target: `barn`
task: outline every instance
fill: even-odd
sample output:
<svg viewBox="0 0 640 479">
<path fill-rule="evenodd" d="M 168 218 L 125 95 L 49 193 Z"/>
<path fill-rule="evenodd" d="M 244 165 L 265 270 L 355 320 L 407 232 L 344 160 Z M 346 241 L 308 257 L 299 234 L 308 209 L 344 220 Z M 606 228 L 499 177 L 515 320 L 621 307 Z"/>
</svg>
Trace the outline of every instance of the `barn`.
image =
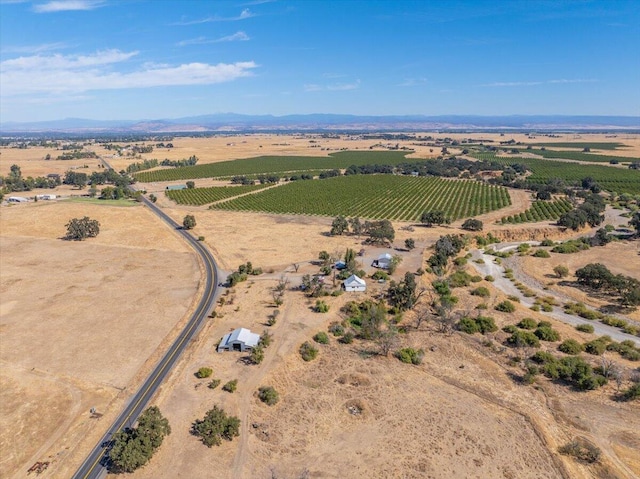
<svg viewBox="0 0 640 479">
<path fill-rule="evenodd" d="M 244 352 L 252 349 L 258 345 L 260 339 L 259 335 L 245 328 L 238 328 L 231 332 L 226 334 L 222 339 L 217 349 L 217 352 L 230 351 L 237 351 Z"/>
<path fill-rule="evenodd" d="M 356 275 L 352 275 L 346 279 L 343 283 L 343 287 L 345 291 L 350 292 L 362 292 L 366 291 L 366 282 Z"/>
<path fill-rule="evenodd" d="M 379 268 L 386 269 L 388 269 L 390 264 L 392 260 L 392 256 L 388 253 L 385 253 L 380 255 L 377 259 L 373 261 L 372 266 Z"/>
</svg>

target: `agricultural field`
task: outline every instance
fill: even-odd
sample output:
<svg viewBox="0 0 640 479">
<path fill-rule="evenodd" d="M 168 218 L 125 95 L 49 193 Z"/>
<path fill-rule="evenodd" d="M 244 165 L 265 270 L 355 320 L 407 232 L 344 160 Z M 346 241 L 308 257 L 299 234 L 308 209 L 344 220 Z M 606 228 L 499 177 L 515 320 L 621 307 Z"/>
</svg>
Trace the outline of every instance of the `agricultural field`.
<svg viewBox="0 0 640 479">
<path fill-rule="evenodd" d="M 537 142 L 528 144 L 533 147 L 537 147 L 568 148 L 578 149 L 583 150 L 584 148 L 588 148 L 592 150 L 617 150 L 628 146 L 619 142 Z"/>
<path fill-rule="evenodd" d="M 600 184 L 603 189 L 618 193 L 640 194 L 640 171 L 636 170 L 610 167 L 599 165 L 587 165 L 574 163 L 532 158 L 516 157 L 518 156 L 504 157 L 497 156 L 492 152 L 484 152 L 480 153 L 471 153 L 473 157 L 483 160 L 494 161 L 503 164 L 524 164 L 532 171 L 532 175 L 526 178 L 531 183 L 545 183 L 554 178 L 559 178 L 569 183 L 577 183 L 586 177 L 591 177 Z"/>
<path fill-rule="evenodd" d="M 260 190 L 270 185 L 245 185 L 241 186 L 219 187 L 199 188 L 176 190 L 166 190 L 167 197 L 179 204 L 199 206 L 234 197 L 243 194 Z"/>
<path fill-rule="evenodd" d="M 608 163 L 613 160 L 628 162 L 640 161 L 640 158 L 619 157 L 612 155 L 608 155 L 596 154 L 579 151 L 563 151 L 535 149 L 529 150 L 521 150 L 521 152 L 531 153 L 550 159 L 563 159 L 581 161 L 603 163 Z"/>
<path fill-rule="evenodd" d="M 348 151 L 334 153 L 327 157 L 281 156 L 264 156 L 241 160 L 232 160 L 209 164 L 196 165 L 191 167 L 184 167 L 140 172 L 133 175 L 139 182 L 148 182 L 171 181 L 187 179 L 230 177 L 236 175 L 252 175 L 276 173 L 305 172 L 309 170 L 316 170 L 345 169 L 352 165 L 365 165 L 374 164 L 395 165 L 409 161 L 404 157 L 412 151 L 368 151 L 364 152 Z"/>
<path fill-rule="evenodd" d="M 565 199 L 561 199 L 554 201 L 535 201 L 530 208 L 523 212 L 512 216 L 506 216 L 502 218 L 500 222 L 503 224 L 517 224 L 529 222 L 536 222 L 548 220 L 556 220 L 564 213 L 574 208 L 573 207 L 572 203 Z"/>
<path fill-rule="evenodd" d="M 406 221 L 417 221 L 425 210 L 442 210 L 453 220 L 475 216 L 507 206 L 512 203 L 506 188 L 488 185 L 470 180 L 455 180 L 432 177 L 413 177 L 386 175 L 351 175 L 319 180 L 293 182 L 257 193 L 215 204 L 211 208 L 227 210 L 257 211 L 273 213 L 335 216 L 339 215 L 378 219 Z"/>
</svg>

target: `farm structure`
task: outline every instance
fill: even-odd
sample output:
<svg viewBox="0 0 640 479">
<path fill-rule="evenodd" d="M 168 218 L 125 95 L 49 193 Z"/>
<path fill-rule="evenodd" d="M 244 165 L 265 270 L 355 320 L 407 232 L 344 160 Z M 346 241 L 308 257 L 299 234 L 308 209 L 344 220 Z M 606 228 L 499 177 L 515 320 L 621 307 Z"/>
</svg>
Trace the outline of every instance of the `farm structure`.
<svg viewBox="0 0 640 479">
<path fill-rule="evenodd" d="M 377 259 L 372 262 L 372 266 L 375 267 L 383 269 L 388 269 L 391 261 L 392 260 L 392 256 L 388 253 L 383 253 Z"/>
<path fill-rule="evenodd" d="M 245 328 L 238 328 L 233 331 L 225 335 L 218 346 L 217 352 L 230 351 L 237 351 L 244 352 L 252 349 L 258 345 L 260 338 L 258 334 L 253 333 L 249 330 Z"/>
<path fill-rule="evenodd" d="M 166 187 L 166 190 L 170 191 L 179 190 L 183 190 L 187 189 L 187 186 L 185 185 L 170 185 Z"/>
<path fill-rule="evenodd" d="M 343 287 L 345 291 L 350 292 L 362 292 L 366 291 L 366 282 L 362 279 L 356 275 L 352 275 L 346 279 L 343 283 Z"/>
<path fill-rule="evenodd" d="M 18 196 L 11 196 L 6 200 L 10 203 L 24 203 L 29 201 L 27 198 Z"/>
<path fill-rule="evenodd" d="M 57 196 L 54 194 L 45 194 L 41 195 L 36 195 L 36 198 L 39 200 L 49 200 L 56 199 Z"/>
</svg>

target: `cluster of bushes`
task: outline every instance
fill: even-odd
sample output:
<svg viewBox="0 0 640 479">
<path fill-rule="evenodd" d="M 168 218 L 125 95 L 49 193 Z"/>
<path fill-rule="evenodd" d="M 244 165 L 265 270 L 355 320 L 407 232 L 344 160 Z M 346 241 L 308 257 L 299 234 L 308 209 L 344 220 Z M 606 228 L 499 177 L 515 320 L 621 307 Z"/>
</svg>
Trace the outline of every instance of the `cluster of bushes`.
<svg viewBox="0 0 640 479">
<path fill-rule="evenodd" d="M 160 166 L 181 167 L 190 166 L 194 166 L 198 162 L 198 158 L 194 155 L 193 155 L 187 159 L 175 160 L 170 160 L 166 158 L 160 162 Z"/>
<path fill-rule="evenodd" d="M 601 224 L 604 219 L 602 213 L 605 208 L 604 200 L 598 195 L 594 193 L 587 196 L 582 205 L 575 209 L 565 213 L 558 219 L 558 225 L 573 229 L 577 231 L 587 224 L 593 227 Z"/>
<path fill-rule="evenodd" d="M 589 238 L 583 237 L 573 240 L 568 240 L 553 247 L 551 251 L 556 253 L 565 254 L 571 254 L 576 253 L 580 251 L 586 250 L 590 248 L 590 242 Z"/>
<path fill-rule="evenodd" d="M 264 359 L 264 350 L 271 344 L 272 340 L 272 335 L 267 331 L 263 331 L 256 347 L 252 348 L 250 355 L 250 359 L 253 364 L 260 364 Z"/>
<path fill-rule="evenodd" d="M 207 411 L 204 418 L 196 420 L 193 424 L 191 430 L 192 434 L 200 438 L 207 447 L 211 447 L 214 445 L 220 445 L 223 439 L 230 441 L 235 437 L 239 436 L 240 420 L 236 417 L 227 415 L 225 411 L 217 406 L 214 406 L 211 410 Z"/>
<path fill-rule="evenodd" d="M 563 446 L 558 449 L 558 452 L 564 455 L 569 455 L 582 462 L 589 463 L 593 463 L 598 462 L 601 456 L 601 450 L 593 444 L 581 439 L 576 439 Z"/>
<path fill-rule="evenodd" d="M 310 342 L 304 342 L 301 346 L 299 350 L 301 356 L 303 360 L 307 362 L 311 361 L 316 358 L 318 353 L 318 349 L 314 347 Z"/>
<path fill-rule="evenodd" d="M 589 364 L 583 359 L 577 356 L 567 356 L 562 358 L 558 358 L 549 352 L 537 351 L 530 359 L 540 365 L 539 371 L 549 378 L 562 380 L 581 390 L 593 390 L 607 383 L 607 378 L 600 374 L 597 374 Z"/>
<path fill-rule="evenodd" d="M 634 342 L 630 340 L 625 340 L 619 343 L 614 341 L 608 336 L 602 336 L 584 344 L 584 350 L 588 353 L 594 355 L 601 355 L 608 351 L 612 351 L 616 352 L 626 359 L 633 361 L 640 361 L 640 348 L 636 347 Z"/>
<path fill-rule="evenodd" d="M 266 404 L 270 406 L 274 405 L 278 402 L 279 398 L 279 393 L 273 387 L 269 386 L 264 386 L 259 388 L 258 395 L 259 399 Z"/>
<path fill-rule="evenodd" d="M 476 318 L 464 317 L 459 321 L 458 325 L 458 329 L 468 334 L 472 334 L 477 333 L 485 334 L 489 332 L 494 332 L 498 329 L 493 318 L 484 316 L 477 316 Z"/>
<path fill-rule="evenodd" d="M 417 365 L 421 364 L 424 356 L 424 350 L 407 347 L 399 350 L 394 354 L 398 359 L 404 363 Z"/>
<path fill-rule="evenodd" d="M 465 244 L 464 238 L 458 235 L 448 235 L 439 237 L 434 246 L 434 254 L 429 257 L 427 261 L 432 271 L 437 274 L 442 274 L 444 271 L 450 258 L 457 256 L 460 251 L 464 248 Z"/>
<path fill-rule="evenodd" d="M 128 173 L 132 173 L 136 172 L 150 169 L 158 166 L 158 159 L 146 159 L 140 162 L 133 163 L 127 166 L 126 171 Z"/>
<path fill-rule="evenodd" d="M 233 287 L 239 283 L 247 280 L 249 275 L 259 275 L 263 273 L 262 268 L 253 268 L 251 261 L 246 263 L 240 265 L 237 270 L 230 274 L 227 278 L 227 282 L 229 287 Z"/>
<path fill-rule="evenodd" d="M 620 328 L 624 333 L 640 336 L 640 329 L 632 324 L 628 323 L 626 320 L 605 314 L 598 311 L 589 309 L 582 302 L 572 303 L 570 302 L 565 304 L 564 311 L 568 314 L 572 314 L 590 320 L 599 320 L 604 324 L 611 326 Z"/>
</svg>

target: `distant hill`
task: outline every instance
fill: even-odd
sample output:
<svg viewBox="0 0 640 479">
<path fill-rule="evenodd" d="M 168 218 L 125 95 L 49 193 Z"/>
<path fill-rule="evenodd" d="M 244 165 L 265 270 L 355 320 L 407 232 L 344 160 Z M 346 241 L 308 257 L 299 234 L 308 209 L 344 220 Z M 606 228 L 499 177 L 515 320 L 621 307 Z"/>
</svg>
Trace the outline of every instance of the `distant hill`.
<svg viewBox="0 0 640 479">
<path fill-rule="evenodd" d="M 128 121 L 111 120 L 107 121 L 73 118 L 51 121 L 21 123 L 13 122 L 0 123 L 0 134 L 57 132 L 64 133 L 151 133 L 261 131 L 337 131 L 341 130 L 372 131 L 389 130 L 402 131 L 453 130 L 593 130 L 597 131 L 630 130 L 640 131 L 640 116 L 582 116 L 536 115 L 489 116 L 457 115 L 428 116 L 422 115 L 370 116 L 335 114 L 317 114 L 276 116 L 272 115 L 247 115 L 232 113 L 217 113 L 213 114 L 170 119 Z"/>
</svg>

